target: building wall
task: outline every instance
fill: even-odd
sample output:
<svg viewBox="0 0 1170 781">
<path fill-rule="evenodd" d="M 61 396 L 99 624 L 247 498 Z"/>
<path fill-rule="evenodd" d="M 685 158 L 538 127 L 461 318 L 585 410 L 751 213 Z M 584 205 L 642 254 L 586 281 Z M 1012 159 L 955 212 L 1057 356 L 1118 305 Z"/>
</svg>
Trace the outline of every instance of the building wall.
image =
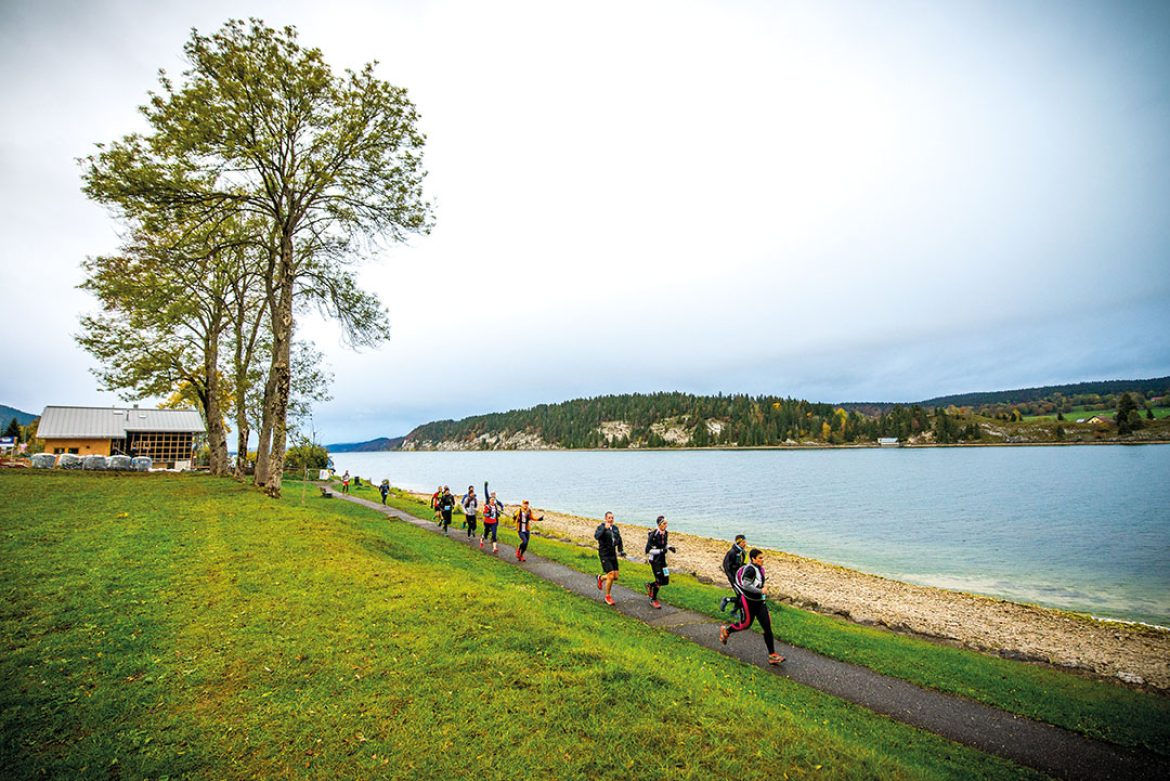
<svg viewBox="0 0 1170 781">
<path fill-rule="evenodd" d="M 44 440 L 44 451 L 48 453 L 69 452 L 76 450 L 77 454 L 83 456 L 96 454 L 110 456 L 110 439 L 48 439 Z"/>
</svg>

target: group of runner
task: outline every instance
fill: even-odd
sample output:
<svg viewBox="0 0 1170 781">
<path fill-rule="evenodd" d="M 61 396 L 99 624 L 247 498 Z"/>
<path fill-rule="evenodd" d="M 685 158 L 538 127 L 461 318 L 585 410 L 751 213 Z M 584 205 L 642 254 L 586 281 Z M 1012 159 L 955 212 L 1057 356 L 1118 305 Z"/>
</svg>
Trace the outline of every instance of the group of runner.
<svg viewBox="0 0 1170 781">
<path fill-rule="evenodd" d="M 731 635 L 749 629 L 757 620 L 762 628 L 770 665 L 778 665 L 785 659 L 776 652 L 769 610 L 764 589 L 765 577 L 762 552 L 757 549 L 748 550 L 745 535 L 739 534 L 723 558 L 722 569 L 735 595 L 724 597 L 720 606 L 721 612 L 731 608 L 730 622 L 719 627 L 719 640 L 726 645 Z M 604 602 L 615 606 L 612 590 L 613 583 L 619 578 L 619 557 L 625 557 L 624 543 L 612 512 L 606 512 L 603 521 L 594 532 L 602 572 L 596 578 L 597 589 L 604 592 Z M 666 555 L 678 551 L 670 545 L 667 519 L 660 514 L 655 527 L 648 534 L 644 552 L 654 578 L 643 585 L 652 608 L 660 609 L 659 590 L 669 584 L 670 573 Z M 458 500 L 444 484 L 430 498 L 436 521 L 447 535 L 457 501 L 463 511 L 464 519 L 462 526 L 469 538 L 475 536 L 481 507 L 473 484 Z M 497 533 L 499 520 L 505 508 L 492 491 L 482 507 L 483 531 L 478 544 L 482 550 L 490 537 L 493 554 L 498 554 Z M 533 521 L 543 521 L 543 516 L 535 517 L 526 499 L 512 515 L 520 541 L 514 554 L 519 561 L 525 561 Z"/>
<path fill-rule="evenodd" d="M 501 515 L 506 511 L 493 490 L 488 496 L 482 509 L 483 529 L 478 545 L 482 550 L 489 538 L 492 544 L 492 554 L 498 554 L 498 526 Z M 534 519 L 528 500 L 524 500 L 513 516 L 520 542 L 515 551 L 516 558 L 520 561 L 526 561 L 525 553 L 529 542 L 532 522 L 543 520 L 543 516 Z M 431 506 L 434 511 L 436 521 L 447 535 L 457 500 L 446 485 L 439 487 L 431 498 Z M 469 538 L 476 536 L 480 507 L 474 485 L 470 485 L 467 492 L 457 501 L 463 511 L 464 519 L 461 526 Z"/>
<path fill-rule="evenodd" d="M 721 612 L 732 607 L 731 622 L 719 627 L 720 642 L 726 645 L 731 634 L 749 629 L 757 620 L 763 632 L 769 664 L 778 665 L 785 659 L 776 652 L 766 594 L 764 590 L 765 576 L 762 551 L 755 549 L 747 550 L 746 536 L 739 534 L 724 557 L 722 568 L 736 596 L 722 598 Z M 625 556 L 623 541 L 612 512 L 606 512 L 603 521 L 595 531 L 602 574 L 597 576 L 597 589 L 604 591 L 604 601 L 610 605 L 616 604 L 611 593 L 612 586 L 619 576 L 618 558 Z M 666 560 L 667 553 L 678 552 L 669 543 L 668 521 L 660 514 L 655 528 L 649 532 L 644 551 L 654 578 L 643 586 L 653 608 L 661 609 L 658 597 L 660 588 L 668 585 L 670 572 Z"/>
</svg>

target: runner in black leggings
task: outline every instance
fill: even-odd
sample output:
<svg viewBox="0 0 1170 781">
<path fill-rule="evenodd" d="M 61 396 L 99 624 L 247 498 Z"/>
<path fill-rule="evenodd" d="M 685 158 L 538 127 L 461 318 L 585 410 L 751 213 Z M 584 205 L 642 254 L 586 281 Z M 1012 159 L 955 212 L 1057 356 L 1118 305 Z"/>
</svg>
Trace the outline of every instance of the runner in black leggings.
<svg viewBox="0 0 1170 781">
<path fill-rule="evenodd" d="M 498 553 L 497 535 L 498 523 L 502 507 L 496 498 L 495 492 L 492 492 L 488 498 L 483 511 L 483 532 L 479 546 L 482 549 L 489 536 L 492 542 L 493 549 L 493 553 Z"/>
<path fill-rule="evenodd" d="M 645 583 L 646 592 L 650 600 L 651 606 L 659 610 L 662 606 L 657 599 L 660 587 L 669 585 L 669 569 L 666 564 L 666 555 L 668 551 L 675 552 L 674 548 L 668 544 L 667 520 L 661 514 L 657 519 L 657 528 L 649 532 L 645 550 L 655 580 Z"/>
<path fill-rule="evenodd" d="M 737 534 L 733 545 L 725 555 L 722 564 L 722 569 L 729 582 L 732 592 L 732 596 L 722 598 L 719 611 L 724 612 L 730 605 L 732 609 L 729 623 L 735 624 L 741 622 L 745 617 L 742 611 L 742 603 L 736 588 L 736 575 L 740 567 L 744 566 L 746 554 L 746 537 L 742 534 Z"/>
<path fill-rule="evenodd" d="M 749 629 L 754 619 L 758 620 L 763 631 L 764 639 L 768 652 L 768 663 L 774 665 L 778 665 L 785 660 L 775 650 L 770 617 L 764 589 L 765 577 L 762 552 L 757 549 L 751 549 L 749 556 L 750 563 L 740 568 L 737 573 L 735 588 L 741 599 L 746 618 L 739 623 L 729 626 L 720 626 L 720 640 L 725 645 L 731 633 Z"/>
<path fill-rule="evenodd" d="M 527 548 L 530 536 L 533 514 L 529 504 L 528 500 L 523 500 L 521 507 L 514 514 L 520 543 L 516 550 L 516 558 L 521 561 L 526 561 L 524 554 Z M 543 520 L 543 515 L 542 517 L 535 520 Z"/>
</svg>

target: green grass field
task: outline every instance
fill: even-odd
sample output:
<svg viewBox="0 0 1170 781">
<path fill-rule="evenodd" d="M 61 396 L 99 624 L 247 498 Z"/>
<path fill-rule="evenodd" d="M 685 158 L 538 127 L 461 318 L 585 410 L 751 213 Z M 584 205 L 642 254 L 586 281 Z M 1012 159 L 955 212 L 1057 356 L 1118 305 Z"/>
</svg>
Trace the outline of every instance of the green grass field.
<svg viewBox="0 0 1170 781">
<path fill-rule="evenodd" d="M 919 685 L 976 700 L 1008 711 L 1127 746 L 1140 746 L 1160 753 L 1170 753 L 1170 698 L 1137 692 L 1109 682 L 1098 681 L 1045 666 L 1026 664 L 913 638 L 784 605 L 773 620 L 779 642 L 799 645 L 842 661 L 858 664 Z M 691 576 L 672 575 L 671 585 L 663 590 L 662 598 L 672 604 L 717 617 L 719 600 L 727 591 L 700 583 Z M 535 537 L 531 551 L 593 576 L 599 571 L 596 553 L 591 548 Z M 649 566 L 626 561 L 622 564 L 623 582 L 637 591 L 637 585 L 651 578 Z M 433 512 L 411 496 L 392 495 L 390 504 L 429 521 Z M 356 495 L 378 502 L 376 487 L 352 488 Z M 501 537 L 513 545 L 517 539 L 511 529 L 503 529 Z M 1128 631 L 1120 624 L 1116 631 Z"/>
<path fill-rule="evenodd" d="M 0 760 L 6 778 L 525 778 L 538 779 L 772 777 L 881 778 L 1029 778 L 1029 771 L 875 715 L 641 624 L 490 557 L 349 503 L 310 499 L 302 507 L 295 488 L 277 503 L 230 481 L 191 476 L 0 473 L 1 717 Z"/>
<path fill-rule="evenodd" d="M 1095 415 L 1110 419 L 1117 413 L 1115 408 L 1103 410 L 1099 409 L 1089 409 L 1079 405 L 1068 412 L 1064 413 L 1065 423 L 1074 423 L 1079 418 L 1089 418 Z M 1170 418 L 1170 407 L 1154 407 L 1150 409 L 1156 420 Z M 1056 414 L 1040 415 L 1025 416 L 1024 421 L 1056 421 Z M 1145 410 L 1140 410 L 1144 422 L 1145 418 Z"/>
</svg>

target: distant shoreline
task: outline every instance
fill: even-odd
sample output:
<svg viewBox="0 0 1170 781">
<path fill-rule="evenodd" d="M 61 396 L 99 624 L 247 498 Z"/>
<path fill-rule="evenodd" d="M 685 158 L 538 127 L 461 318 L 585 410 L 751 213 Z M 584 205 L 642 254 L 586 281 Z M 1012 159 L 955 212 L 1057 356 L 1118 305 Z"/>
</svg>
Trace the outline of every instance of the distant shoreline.
<svg viewBox="0 0 1170 781">
<path fill-rule="evenodd" d="M 561 447 L 521 448 L 412 448 L 399 448 L 387 450 L 329 450 L 336 453 L 439 452 L 605 452 L 713 452 L 815 450 L 832 450 L 875 449 L 886 450 L 909 449 L 955 448 L 1043 447 L 1170 445 L 1170 440 L 1153 439 L 1149 440 L 1109 440 L 1054 442 L 975 442 L 953 443 L 906 443 L 890 446 L 873 443 L 827 444 L 760 445 L 756 446 L 660 447 L 598 448 L 569 448 Z"/>
</svg>

